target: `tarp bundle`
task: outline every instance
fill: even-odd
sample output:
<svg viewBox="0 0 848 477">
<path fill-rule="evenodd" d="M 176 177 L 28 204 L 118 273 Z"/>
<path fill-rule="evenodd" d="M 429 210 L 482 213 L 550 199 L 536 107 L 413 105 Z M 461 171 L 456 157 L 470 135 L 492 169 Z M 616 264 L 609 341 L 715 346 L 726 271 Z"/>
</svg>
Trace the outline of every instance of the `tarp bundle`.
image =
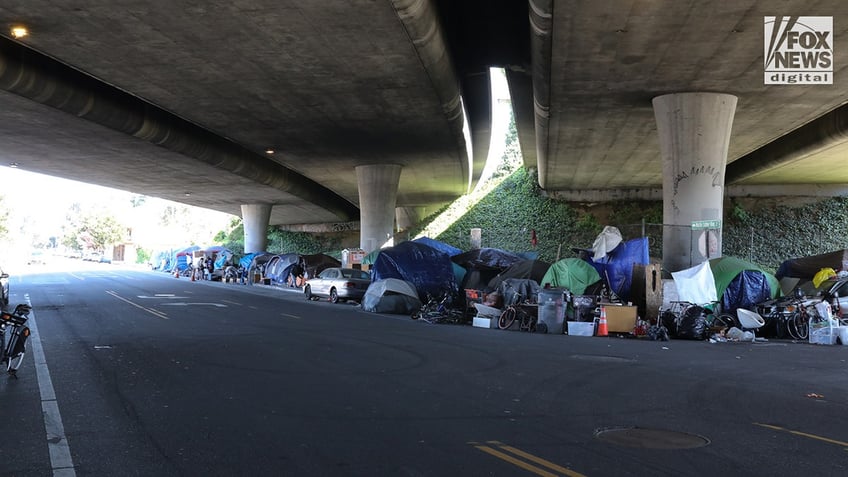
<svg viewBox="0 0 848 477">
<path fill-rule="evenodd" d="M 788 277 L 797 278 L 804 280 L 812 280 L 816 273 L 823 268 L 832 268 L 835 270 L 841 270 L 844 263 L 848 262 L 848 249 L 843 249 L 822 254 L 806 257 L 792 259 L 784 261 L 779 267 L 775 275 L 778 280 Z"/>
<path fill-rule="evenodd" d="M 372 277 L 373 281 L 395 278 L 407 281 L 414 284 L 422 301 L 426 299 L 427 294 L 436 297 L 448 292 L 452 296 L 458 296 L 458 287 L 454 274 L 451 259 L 444 253 L 423 244 L 408 240 L 393 247 L 382 249 L 375 259 L 372 270 Z"/>
<path fill-rule="evenodd" d="M 537 260 L 525 260 L 515 263 L 501 272 L 494 278 L 488 282 L 488 288 L 493 290 L 499 288 L 501 282 L 507 279 L 513 278 L 534 280 L 539 285 L 550 267 L 549 263 Z"/>
<path fill-rule="evenodd" d="M 541 284 L 543 287 L 549 285 L 553 288 L 566 288 L 576 295 L 583 295 L 587 287 L 599 281 L 600 276 L 594 267 L 587 262 L 578 258 L 566 258 L 552 264 L 543 278 Z"/>
<path fill-rule="evenodd" d="M 622 242 L 612 250 L 608 250 L 605 257 L 599 260 L 595 259 L 592 263 L 600 276 L 606 278 L 610 287 L 614 293 L 624 300 L 629 301 L 632 282 L 633 265 L 647 265 L 649 261 L 648 237 L 642 237 Z"/>
<path fill-rule="evenodd" d="M 401 314 L 412 314 L 421 308 L 422 305 L 415 287 L 412 283 L 402 280 L 394 278 L 389 278 L 373 282 L 369 286 L 361 302 L 363 309 L 370 312 Z"/>
</svg>

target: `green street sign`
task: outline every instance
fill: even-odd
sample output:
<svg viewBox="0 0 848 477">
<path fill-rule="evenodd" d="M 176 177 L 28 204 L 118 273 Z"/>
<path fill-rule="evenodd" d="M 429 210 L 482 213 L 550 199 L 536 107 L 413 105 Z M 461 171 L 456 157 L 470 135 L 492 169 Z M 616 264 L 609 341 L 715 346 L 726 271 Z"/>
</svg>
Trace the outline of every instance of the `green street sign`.
<svg viewBox="0 0 848 477">
<path fill-rule="evenodd" d="M 715 229 L 720 229 L 722 224 L 721 225 L 721 220 L 703 220 L 701 221 L 693 221 L 690 227 L 694 230 Z"/>
</svg>

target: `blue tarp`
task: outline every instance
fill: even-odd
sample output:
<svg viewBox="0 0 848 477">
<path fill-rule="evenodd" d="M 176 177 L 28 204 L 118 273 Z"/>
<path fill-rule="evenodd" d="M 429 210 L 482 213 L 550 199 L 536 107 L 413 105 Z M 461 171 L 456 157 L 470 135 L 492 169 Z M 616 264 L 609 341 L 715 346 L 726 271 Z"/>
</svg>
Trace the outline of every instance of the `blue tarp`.
<svg viewBox="0 0 848 477">
<path fill-rule="evenodd" d="M 649 264 L 649 250 L 647 237 L 642 237 L 623 242 L 611 251 L 608 251 L 606 256 L 597 262 L 591 261 L 591 263 L 598 272 L 602 279 L 606 279 L 613 292 L 625 301 L 632 301 L 630 296 L 633 266 L 637 264 L 644 265 Z"/>
<path fill-rule="evenodd" d="M 462 253 L 462 250 L 449 244 L 432 239 L 428 237 L 420 237 L 413 240 L 412 242 L 421 243 L 444 253 L 451 257 Z"/>
<path fill-rule="evenodd" d="M 733 313 L 739 308 L 750 309 L 754 309 L 757 304 L 770 300 L 774 297 L 766 275 L 762 272 L 754 270 L 743 270 L 729 284 L 721 297 L 722 307 L 723 312 Z"/>
<path fill-rule="evenodd" d="M 412 241 L 407 241 L 393 247 L 382 249 L 380 254 L 376 258 L 372 268 L 372 280 L 375 282 L 389 278 L 400 279 L 412 283 L 416 288 L 422 301 L 427 301 L 427 294 L 437 297 L 449 292 L 455 298 L 458 294 L 458 288 L 453 269 L 453 265 L 448 255 L 426 245 Z"/>
</svg>

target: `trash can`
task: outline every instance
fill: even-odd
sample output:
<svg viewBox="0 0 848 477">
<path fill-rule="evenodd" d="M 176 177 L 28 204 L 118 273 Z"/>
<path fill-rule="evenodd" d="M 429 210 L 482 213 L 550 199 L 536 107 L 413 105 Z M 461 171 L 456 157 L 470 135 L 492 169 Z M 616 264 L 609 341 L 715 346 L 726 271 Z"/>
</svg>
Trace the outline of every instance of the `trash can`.
<svg viewBox="0 0 848 477">
<path fill-rule="evenodd" d="M 565 309 L 563 301 L 563 290 L 559 289 L 544 289 L 539 292 L 538 322 L 546 324 L 548 333 L 557 334 L 562 334 L 563 332 Z"/>
</svg>

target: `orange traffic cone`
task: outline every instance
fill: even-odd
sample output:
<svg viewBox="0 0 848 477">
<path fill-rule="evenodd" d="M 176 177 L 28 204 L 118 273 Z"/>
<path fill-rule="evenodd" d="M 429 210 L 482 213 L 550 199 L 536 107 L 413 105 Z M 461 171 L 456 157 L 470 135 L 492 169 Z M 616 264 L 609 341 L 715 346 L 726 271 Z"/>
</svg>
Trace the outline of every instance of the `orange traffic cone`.
<svg viewBox="0 0 848 477">
<path fill-rule="evenodd" d="M 597 336 L 609 336 L 605 308 L 603 305 L 601 308 L 601 312 L 599 324 L 597 334 Z"/>
</svg>

